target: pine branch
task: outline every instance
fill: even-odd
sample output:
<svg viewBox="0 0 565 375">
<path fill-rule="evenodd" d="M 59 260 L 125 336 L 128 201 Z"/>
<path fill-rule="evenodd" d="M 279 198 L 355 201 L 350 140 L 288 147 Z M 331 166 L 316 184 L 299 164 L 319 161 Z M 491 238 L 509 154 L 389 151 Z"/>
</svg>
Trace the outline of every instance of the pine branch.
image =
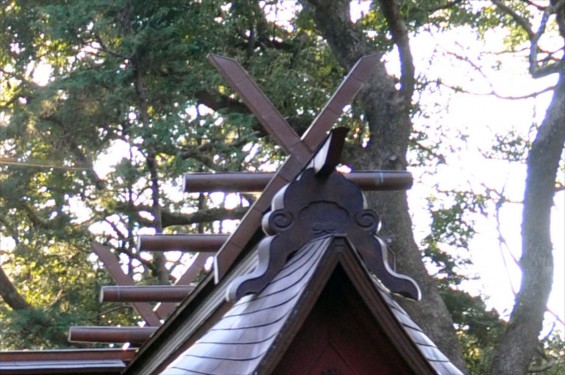
<svg viewBox="0 0 565 375">
<path fill-rule="evenodd" d="M 452 0 L 454 1 L 450 1 L 445 4 L 434 7 L 427 9 L 427 13 L 431 15 L 432 14 L 438 11 L 452 8 L 459 4 L 463 2 L 465 0 Z"/>
</svg>

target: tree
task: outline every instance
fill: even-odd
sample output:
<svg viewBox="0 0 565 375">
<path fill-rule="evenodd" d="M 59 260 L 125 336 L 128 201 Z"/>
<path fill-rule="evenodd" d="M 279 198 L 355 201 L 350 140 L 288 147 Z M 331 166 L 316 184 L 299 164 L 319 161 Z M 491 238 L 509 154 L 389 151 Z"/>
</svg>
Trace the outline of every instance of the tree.
<svg viewBox="0 0 565 375">
<path fill-rule="evenodd" d="M 502 13 L 512 18 L 527 35 L 530 45 L 530 72 L 535 79 L 550 74 L 558 74 L 558 79 L 550 105 L 528 153 L 527 166 L 527 174 L 522 223 L 522 256 L 520 260 L 522 271 L 522 281 L 508 325 L 493 355 L 490 372 L 494 374 L 526 374 L 538 343 L 538 337 L 541 331 L 545 310 L 552 284 L 553 266 L 552 245 L 549 231 L 551 210 L 559 165 L 565 142 L 565 56 L 561 47 L 561 56 L 545 51 L 540 41 L 544 34 L 550 17 L 554 17 L 562 47 L 565 40 L 565 1 L 551 1 L 549 5 L 536 9 L 542 13 L 540 28 L 534 33 L 531 26 L 532 16 L 527 9 L 521 12 L 510 7 L 512 5 L 497 0 L 493 2 Z M 540 61 L 538 56 L 540 52 L 546 56 Z"/>
<path fill-rule="evenodd" d="M 548 296 L 551 289 L 552 251 L 548 228 L 557 170 L 565 138 L 564 104 L 560 78 L 546 116 L 529 153 L 523 221 L 523 253 L 522 260 L 523 282 L 509 324 L 493 357 L 491 373 L 526 373 L 538 341 Z M 404 169 L 407 165 L 405 157 L 411 130 L 410 114 L 412 94 L 415 82 L 414 69 L 408 41 L 409 27 L 420 18 L 409 5 L 391 1 L 378 1 L 378 9 L 382 19 L 381 24 L 386 24 L 392 40 L 398 49 L 401 73 L 398 88 L 383 64 L 372 83 L 373 93 L 363 92 L 362 104 L 371 134 L 364 155 L 369 158 L 359 160 L 361 166 L 368 167 Z M 429 280 L 424 270 L 418 272 L 420 265 L 414 243 L 410 235 L 410 220 L 401 214 L 406 211 L 405 196 L 398 199 L 384 196 L 382 201 L 377 198 L 372 202 L 384 216 L 384 233 L 391 239 L 390 244 L 399 254 L 399 268 L 414 276 L 424 288 L 425 300 L 417 311 L 410 312 L 440 346 L 462 368 L 455 337 L 445 334 L 447 327 L 427 327 L 426 323 L 441 312 L 441 321 L 450 322 L 433 286 L 428 288 Z M 316 21 L 317 26 L 342 65 L 349 67 L 358 56 L 374 49 L 365 36 L 350 22 L 349 3 L 342 1 L 327 2 L 315 1 L 304 1 Z M 509 6 L 496 1 L 498 7 L 526 29 L 532 46 L 530 57 L 531 71 L 534 76 L 563 72 L 563 59 L 546 52 L 544 62 L 541 68 L 536 57 L 541 48 L 538 43 L 546 27 L 545 22 L 554 14 L 559 31 L 563 37 L 563 21 L 565 8 L 563 2 L 553 2 L 543 9 L 542 25 L 537 33 L 532 32 L 525 17 L 533 17 L 527 8 L 523 10 L 526 15 L 520 15 Z M 417 10 L 430 16 L 427 22 L 433 23 L 433 13 L 441 9 L 451 15 L 450 21 L 473 18 L 471 10 L 462 2 L 439 6 L 430 2 L 430 8 Z M 433 301 L 427 316 L 426 302 Z M 521 4 L 513 3 L 515 9 L 522 10 Z M 387 220 L 392 220 L 394 224 L 387 228 Z"/>
<path fill-rule="evenodd" d="M 378 3 L 380 21 L 382 26 L 386 25 L 392 37 L 392 41 L 387 43 L 382 41 L 371 42 L 356 25 L 351 22 L 349 1 L 303 1 L 304 6 L 310 11 L 320 32 L 326 40 L 342 66 L 349 68 L 362 56 L 377 51 L 384 53 L 393 42 L 398 47 L 401 63 L 400 85 L 397 89 L 394 77 L 387 72 L 384 62 L 378 64 L 374 77 L 362 92 L 360 100 L 369 129 L 369 139 L 364 151 L 355 154 L 352 165 L 361 169 L 378 169 L 405 170 L 407 166 L 407 155 L 412 127 L 410 116 L 415 83 L 414 68 L 408 40 L 408 29 L 397 2 L 393 1 L 382 1 Z M 398 270 L 415 278 L 423 292 L 423 300 L 416 305 L 404 302 L 404 306 L 441 350 L 459 367 L 465 369 L 465 365 L 450 315 L 433 281 L 426 271 L 412 233 L 412 225 L 405 191 L 371 196 L 371 204 L 383 217 L 382 235 L 387 239 L 387 245 L 397 253 Z"/>
<path fill-rule="evenodd" d="M 173 268 L 189 261 L 190 254 L 172 263 L 159 255 L 141 254 L 136 247 L 136 234 L 142 231 L 211 232 L 221 230 L 221 219 L 238 219 L 245 208 L 225 209 L 225 201 L 218 203 L 205 194 L 182 199 L 170 193 L 182 172 L 195 171 L 256 170 L 268 161 L 275 164 L 281 155 L 266 139 L 244 105 L 227 93 L 223 83 L 206 60 L 207 53 L 216 52 L 237 57 L 270 88 L 266 93 L 297 127 L 303 129 L 328 92 L 317 82 L 326 81 L 329 89 L 342 74 L 329 65 L 330 56 L 320 52 L 317 41 L 287 32 L 282 28 L 266 22 L 264 11 L 256 2 L 226 3 L 218 0 L 202 3 L 107 1 L 67 4 L 56 2 L 7 2 L 3 7 L 0 21 L 7 32 L 0 38 L 2 139 L 2 177 L 0 182 L 3 243 L 11 243 L 1 264 L 15 286 L 0 290 L 11 311 L 2 311 L 5 321 L 11 313 L 21 316 L 19 303 L 41 313 L 55 300 L 63 300 L 55 306 L 70 306 L 77 322 L 98 324 L 125 320 L 127 314 L 110 314 L 102 310 L 90 293 L 71 296 L 73 290 L 96 292 L 98 262 L 89 255 L 89 240 L 94 239 L 113 248 L 128 274 L 145 284 L 170 282 Z M 60 267 L 62 252 L 75 255 L 66 267 L 84 271 L 78 282 L 58 296 L 53 293 L 62 279 L 48 281 L 40 294 L 35 275 Z M 2 344 L 12 348 L 20 337 L 20 346 L 60 346 L 62 340 L 28 343 L 16 325 L 7 325 L 5 337 L 12 336 L 14 343 L 2 340 Z M 100 159 L 110 160 L 112 167 L 106 174 L 97 169 Z M 22 283 L 36 281 L 28 287 L 39 293 L 26 296 Z M 84 314 L 76 314 L 77 306 L 86 306 Z M 254 197 L 241 197 L 243 207 Z"/>
<path fill-rule="evenodd" d="M 254 197 L 239 196 L 241 207 L 231 210 L 208 195 L 180 198 L 171 192 L 178 177 L 186 171 L 256 170 L 281 161 L 281 152 L 266 139 L 245 106 L 226 87 L 204 57 L 212 52 L 236 58 L 243 64 L 285 117 L 301 133 L 345 73 L 362 55 L 376 52 L 383 56 L 375 75 L 341 121 L 353 130 L 346 161 L 357 169 L 408 169 L 408 153 L 415 148 L 426 165 L 444 162 L 441 150 L 425 148 L 420 140 L 427 135 L 414 127 L 414 118 L 421 110 L 418 94 L 433 83 L 426 75 L 416 76 L 409 37 L 427 29 L 440 34 L 458 26 L 476 28 L 480 35 L 487 29 L 502 27 L 515 37 L 516 45 L 525 40 L 514 24 L 524 28 L 539 9 L 516 1 L 477 8 L 472 2 L 408 1 L 379 0 L 357 22 L 351 22 L 349 0 L 302 0 L 287 13 L 287 23 L 272 17 L 289 2 L 239 0 L 234 2 L 116 1 L 98 0 L 68 4 L 55 1 L 6 1 L 0 15 L 0 22 L 6 32 L 0 36 L 0 119 L 3 144 L 0 183 L 0 232 L 11 244 L 0 264 L 11 281 L 0 292 L 10 309 L 0 310 L 0 320 L 26 315 L 21 310 L 37 312 L 48 318 L 65 311 L 74 322 L 98 324 L 135 319 L 119 306 L 114 312 L 103 311 L 92 296 L 103 273 L 88 252 L 88 241 L 93 238 L 113 248 L 128 273 L 142 283 L 167 283 L 186 259 L 174 260 L 138 252 L 134 235 L 143 232 L 220 232 L 225 218 L 237 219 Z M 397 256 L 398 270 L 417 279 L 425 297 L 421 303 L 403 302 L 406 309 L 459 368 L 466 368 L 457 335 L 463 336 L 463 345 L 488 348 L 494 345 L 487 337 L 502 330 L 502 321 L 479 299 L 456 288 L 460 280 L 455 261 L 440 245 L 466 247 L 473 234 L 472 225 L 460 224 L 469 212 L 483 209 L 489 197 L 459 192 L 448 197 L 454 201 L 439 208 L 430 204 L 432 226 L 424 241 L 424 254 L 417 249 L 405 192 L 371 194 L 369 201 L 383 219 L 382 235 Z M 561 79 L 552 105 L 531 149 L 528 196 L 524 216 L 524 290 L 502 343 L 517 340 L 509 332 L 526 332 L 519 367 L 509 373 L 524 373 L 532 357 L 551 280 L 545 277 L 533 309 L 527 280 L 539 264 L 551 265 L 551 247 L 546 238 L 532 237 L 531 221 L 543 216 L 542 230 L 548 231 L 548 214 L 561 147 L 563 93 Z M 563 37 L 563 2 L 556 2 L 540 11 L 549 17 L 555 14 Z M 422 255 L 440 267 L 444 278 L 438 282 L 428 275 Z M 398 51 L 400 74 L 390 73 L 383 58 Z M 500 345 L 491 370 L 507 364 L 505 344 Z M 14 333 L 14 339 L 24 345 L 57 346 L 56 340 L 30 343 Z M 552 55 L 542 54 L 551 70 L 562 75 L 563 63 L 551 64 Z M 535 31 L 525 33 L 536 47 L 543 30 Z M 56 294 L 54 285 L 66 280 L 73 285 Z M 39 289 L 37 276 L 54 275 Z M 101 160 L 112 160 L 107 172 L 100 171 Z M 9 325 L 6 332 L 18 332 L 18 325 Z M 540 250 L 529 250 L 532 243 L 543 244 Z M 551 140 L 553 153 L 537 152 L 548 147 Z M 522 317 L 521 308 L 537 317 Z M 533 48 L 534 62 L 541 51 Z M 528 332 L 521 328 L 534 321 Z M 537 194 L 537 182 L 545 181 Z M 528 209 L 544 208 L 541 214 Z M 80 313 L 75 306 L 87 306 Z"/>
</svg>

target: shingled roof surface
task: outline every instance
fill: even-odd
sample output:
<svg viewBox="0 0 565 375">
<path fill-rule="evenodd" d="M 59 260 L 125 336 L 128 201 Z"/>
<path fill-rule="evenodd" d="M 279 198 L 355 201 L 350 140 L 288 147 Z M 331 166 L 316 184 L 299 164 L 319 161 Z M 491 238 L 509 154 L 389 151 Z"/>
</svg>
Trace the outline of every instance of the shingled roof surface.
<svg viewBox="0 0 565 375">
<path fill-rule="evenodd" d="M 427 373 L 448 374 L 462 374 L 459 370 L 448 360 L 396 302 L 375 282 L 350 244 L 342 247 L 346 251 L 336 251 L 332 244 L 337 240 L 333 235 L 312 240 L 292 257 L 278 274 L 260 294 L 244 296 L 202 337 L 165 370 L 162 374 L 172 375 L 183 374 L 223 374 L 238 375 L 270 372 L 265 370 L 265 363 L 274 356 L 273 352 L 284 350 L 284 342 L 289 342 L 290 327 L 300 324 L 295 320 L 308 314 L 302 311 L 312 307 L 314 295 L 320 293 L 326 282 L 339 263 L 348 270 L 348 274 L 365 275 L 371 286 L 370 291 L 379 303 L 395 317 L 399 330 L 417 348 L 418 354 L 430 365 Z"/>
<path fill-rule="evenodd" d="M 406 311 L 387 293 L 381 290 L 380 291 L 381 295 L 388 305 L 397 319 L 413 341 L 438 374 L 462 374 L 462 372 L 450 362 L 448 358 L 444 355 L 422 330 L 410 317 Z"/>
<path fill-rule="evenodd" d="M 226 239 L 215 254 L 214 279 L 210 273 L 173 312 L 174 304 L 162 303 L 153 309 L 146 299 L 151 300 L 145 287 L 143 299 L 132 302 L 153 332 L 151 337 L 145 333 L 138 343 L 144 343 L 139 350 L 116 357 L 116 353 L 104 353 L 103 358 L 89 351 L 88 357 L 71 353 L 66 358 L 36 357 L 19 353 L 0 366 L 12 373 L 22 373 L 22 366 L 37 373 L 77 373 L 77 367 L 94 372 L 132 374 L 195 374 L 224 375 L 321 373 L 340 373 L 371 374 L 377 371 L 382 374 L 461 374 L 393 299 L 390 293 L 417 300 L 421 297 L 419 287 L 407 276 L 398 274 L 388 265 L 386 244 L 376 236 L 380 222 L 378 215 L 367 208 L 360 186 L 336 172 L 348 129 L 336 128 L 326 135 L 341 113 L 343 108 L 370 77 L 374 63 L 380 55 L 363 57 L 354 67 L 307 131 L 300 138 L 236 61 L 218 56 L 211 56 L 211 61 L 232 85 L 267 131 L 291 156 L 263 189 L 263 193 L 251 207 L 234 233 Z M 364 177 L 380 190 L 406 189 L 412 184 L 412 176 L 404 171 L 384 171 L 376 175 Z M 119 286 L 134 286 L 133 280 L 121 272 L 120 264 L 110 250 L 94 244 L 93 248 Z M 203 253 L 178 282 L 179 286 L 194 281 L 207 256 Z M 97 334 L 85 341 L 101 340 L 99 329 Z M 124 327 L 138 333 L 140 327 Z M 124 330 L 112 329 L 122 335 Z M 133 342 L 131 334 L 126 341 Z"/>
</svg>

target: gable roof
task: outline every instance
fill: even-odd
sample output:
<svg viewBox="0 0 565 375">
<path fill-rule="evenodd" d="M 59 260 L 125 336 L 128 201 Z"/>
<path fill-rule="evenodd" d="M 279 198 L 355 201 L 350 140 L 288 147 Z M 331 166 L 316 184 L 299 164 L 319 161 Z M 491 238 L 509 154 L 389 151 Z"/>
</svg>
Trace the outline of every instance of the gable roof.
<svg viewBox="0 0 565 375">
<path fill-rule="evenodd" d="M 242 70 L 233 60 L 217 57 L 213 58 L 269 132 L 291 155 L 279 172 L 272 177 L 263 194 L 248 211 L 238 228 L 221 247 L 215 259 L 216 286 L 211 274 L 197 287 L 162 326 L 149 329 L 154 333 L 124 372 L 134 374 L 163 372 L 167 374 L 237 374 L 281 372 L 278 363 L 299 346 L 295 342 L 311 324 L 313 316 L 328 307 L 319 301 L 335 298 L 332 286 L 338 278 L 346 288 L 339 287 L 339 296 L 348 302 L 367 327 L 378 333 L 368 337 L 361 346 L 371 347 L 374 355 L 367 358 L 381 358 L 388 368 L 404 369 L 390 373 L 460 374 L 384 289 L 383 284 L 392 292 L 415 299 L 419 298 L 419 288 L 409 277 L 398 274 L 388 267 L 386 245 L 374 235 L 380 221 L 376 213 L 366 209 L 360 188 L 335 172 L 345 137 L 345 129 L 335 129 L 322 145 L 317 146 L 344 106 L 370 75 L 370 60 L 378 57 L 374 56 L 361 60 L 346 79 L 303 137 L 299 138 Z M 95 372 L 106 368 L 118 373 L 124 368 L 126 360 L 106 356 L 93 361 L 83 358 L 81 363 L 70 357 L 66 360 L 16 361 L 7 367 L 25 366 L 40 373 L 66 371 L 73 373 L 81 365 Z M 161 315 L 137 302 L 138 308 L 149 325 L 159 326 Z M 348 322 L 349 317 L 342 308 L 340 320 L 329 320 L 329 324 Z M 119 270 L 119 263 L 108 255 L 107 268 Z M 159 308 L 164 317 L 172 307 L 163 303 Z M 272 197 L 271 212 L 263 216 Z M 117 273 L 123 279 L 121 285 L 134 284 Z M 259 230 L 261 221 L 267 238 Z M 358 332 L 364 326 L 356 324 Z M 109 250 L 98 255 L 111 254 Z"/>
<path fill-rule="evenodd" d="M 158 373 L 164 370 L 166 374 L 236 374 L 269 373 L 277 364 L 310 314 L 337 269 L 343 269 L 352 293 L 360 296 L 369 329 L 380 332 L 364 346 L 372 347 L 371 343 L 384 341 L 396 353 L 390 356 L 407 369 L 401 372 L 429 374 L 461 374 L 437 348 L 388 293 L 393 292 L 417 299 L 420 292 L 413 280 L 390 269 L 387 260 L 387 247 L 375 234 L 380 221 L 375 212 L 366 209 L 361 189 L 340 174 L 333 172 L 319 175 L 314 168 L 309 168 L 278 192 L 273 199 L 270 212 L 263 216 L 263 229 L 266 234 L 255 247 L 252 242 L 245 246 L 247 255 L 236 263 L 236 267 L 216 286 L 210 277 L 197 288 L 146 344 L 125 373 Z M 333 324 L 339 324 L 351 318 L 344 314 L 334 319 Z M 373 353 L 374 357 L 383 356 L 384 350 Z M 349 292 L 342 292 L 342 296 L 347 300 Z"/>
<path fill-rule="evenodd" d="M 390 358 L 396 359 L 405 372 L 452 374 L 460 373 L 421 331 L 401 308 L 377 285 L 382 283 L 389 291 L 418 300 L 421 292 L 413 280 L 392 270 L 388 265 L 386 245 L 374 235 L 380 224 L 378 215 L 365 207 L 365 200 L 359 187 L 335 172 L 345 137 L 346 129 L 335 129 L 318 148 L 313 139 L 320 139 L 333 122 L 335 116 L 369 76 L 370 68 L 356 66 L 301 140 L 274 108 L 235 61 L 215 56 L 212 60 L 226 76 L 266 128 L 291 155 L 283 167 L 272 179 L 261 196 L 249 210 L 236 230 L 221 247 L 215 258 L 215 285 L 209 275 L 146 343 L 125 373 L 155 373 L 161 371 L 176 358 L 164 373 L 234 374 L 271 373 L 308 317 L 319 309 L 319 297 L 328 295 L 330 281 L 342 274 L 350 287 L 347 293 L 341 292 L 344 299 L 351 299 L 349 293 L 359 295 L 363 302 L 361 310 L 370 318 L 368 325 L 380 333 L 364 344 L 370 348 L 383 341 L 395 352 Z M 258 227 L 260 222 L 267 237 L 263 237 Z M 272 197 L 271 212 L 263 215 L 269 208 L 268 202 Z M 375 357 L 382 357 L 385 352 L 380 348 Z M 334 322 L 348 319 L 346 313 Z M 278 119 L 275 128 L 271 122 Z"/>
<path fill-rule="evenodd" d="M 412 372 L 422 374 L 462 374 L 441 352 L 370 274 L 358 254 L 345 236 L 327 236 L 310 241 L 291 259 L 260 294 L 245 296 L 229 309 L 206 333 L 171 364 L 162 374 L 238 374 L 271 373 L 288 348 L 299 329 L 311 312 L 331 277 L 336 273 L 338 268 L 342 269 L 367 308 L 373 320 L 384 332 L 389 344 Z"/>
</svg>

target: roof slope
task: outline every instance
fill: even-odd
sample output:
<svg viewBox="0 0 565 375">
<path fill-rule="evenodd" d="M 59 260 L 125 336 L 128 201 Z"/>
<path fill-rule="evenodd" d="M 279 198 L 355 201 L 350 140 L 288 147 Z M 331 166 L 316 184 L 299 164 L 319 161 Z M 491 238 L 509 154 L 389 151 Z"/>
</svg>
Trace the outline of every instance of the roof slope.
<svg viewBox="0 0 565 375">
<path fill-rule="evenodd" d="M 415 373 L 462 374 L 459 370 L 444 356 L 408 315 L 375 280 L 368 272 L 355 250 L 343 237 L 327 236 L 311 241 L 292 257 L 260 294 L 243 297 L 204 335 L 165 370 L 163 374 L 237 374 L 269 373 L 284 354 L 293 338 L 304 321 L 336 268 L 341 266 L 371 312 L 374 318 L 386 333 L 397 350 Z"/>
<path fill-rule="evenodd" d="M 294 256 L 263 291 L 256 296 L 249 295 L 239 300 L 206 335 L 201 338 L 163 373 L 170 374 L 250 374 L 259 364 L 294 310 L 306 287 L 314 274 L 315 268 L 332 239 L 328 237 L 307 244 L 295 257 Z"/>
</svg>

